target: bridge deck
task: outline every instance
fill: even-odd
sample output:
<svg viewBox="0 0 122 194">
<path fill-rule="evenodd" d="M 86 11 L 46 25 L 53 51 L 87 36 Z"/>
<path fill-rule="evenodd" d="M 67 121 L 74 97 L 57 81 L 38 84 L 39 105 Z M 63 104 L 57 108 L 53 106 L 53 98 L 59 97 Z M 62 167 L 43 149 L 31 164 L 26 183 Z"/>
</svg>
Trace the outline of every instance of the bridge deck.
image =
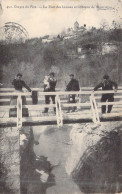
<svg viewBox="0 0 122 194">
<path fill-rule="evenodd" d="M 39 113 L 37 114 L 34 110 L 32 114 L 31 112 L 29 117 L 23 117 L 22 119 L 23 125 L 44 125 L 57 124 L 57 120 L 56 115 L 51 112 L 44 114 L 43 114 L 38 111 Z M 63 112 L 63 123 L 65 124 L 76 123 L 80 123 L 93 122 L 92 119 L 92 115 L 91 111 L 87 110 L 83 110 L 85 111 L 80 111 L 68 113 Z M 122 121 L 122 113 L 116 113 L 118 112 L 109 114 L 108 113 L 104 114 L 100 114 L 100 121 Z M 17 122 L 17 118 L 15 117 L 13 117 L 9 118 L 8 115 L 10 113 L 6 112 L 6 115 L 5 113 L 4 118 L 2 118 L 0 123 L 0 127 L 5 126 L 15 126 Z M 2 117 L 2 114 L 1 115 Z"/>
</svg>

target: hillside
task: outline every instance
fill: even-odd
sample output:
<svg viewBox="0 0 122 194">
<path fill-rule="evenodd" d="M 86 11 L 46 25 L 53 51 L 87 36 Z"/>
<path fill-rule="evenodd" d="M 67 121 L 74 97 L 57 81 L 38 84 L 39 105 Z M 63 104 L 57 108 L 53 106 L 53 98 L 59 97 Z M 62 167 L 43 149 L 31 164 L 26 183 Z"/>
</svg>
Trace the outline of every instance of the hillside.
<svg viewBox="0 0 122 194">
<path fill-rule="evenodd" d="M 42 82 L 45 74 L 47 74 L 51 71 L 55 71 L 58 82 L 56 86 L 65 88 L 65 86 L 68 81 L 68 75 L 73 72 L 77 78 L 80 82 L 80 86 L 95 86 L 102 77 L 104 73 L 108 73 L 113 80 L 117 81 L 119 85 L 122 85 L 122 75 L 121 56 L 122 46 L 121 48 L 122 35 L 121 37 L 122 31 L 121 29 L 117 29 L 106 31 L 99 29 L 93 29 L 74 38 L 62 40 L 57 39 L 49 43 L 42 43 L 42 38 L 37 38 L 28 40 L 24 43 L 18 44 L 8 44 L 6 45 L 2 43 L 0 45 L 0 66 L 1 78 L 0 82 L 4 82 L 4 87 L 12 87 L 11 82 L 17 73 L 20 72 L 23 74 L 23 79 L 28 83 L 30 87 L 42 87 L 43 83 Z"/>
</svg>

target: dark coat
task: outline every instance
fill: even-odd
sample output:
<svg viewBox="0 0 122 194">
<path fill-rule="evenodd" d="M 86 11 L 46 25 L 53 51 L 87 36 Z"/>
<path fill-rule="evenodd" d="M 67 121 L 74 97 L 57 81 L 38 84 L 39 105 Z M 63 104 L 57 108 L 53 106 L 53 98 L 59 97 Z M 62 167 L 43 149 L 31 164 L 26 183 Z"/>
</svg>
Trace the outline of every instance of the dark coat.
<svg viewBox="0 0 122 194">
<path fill-rule="evenodd" d="M 75 79 L 72 79 L 68 84 L 66 88 L 66 91 L 79 91 L 80 90 L 79 86 L 79 82 Z"/>
<path fill-rule="evenodd" d="M 46 88 L 46 85 L 44 83 L 44 91 L 47 92 L 51 92 L 55 91 L 55 89 L 57 81 L 54 77 L 54 79 L 50 79 L 48 80 L 49 84 L 49 88 Z"/>
<path fill-rule="evenodd" d="M 31 92 L 31 89 L 27 86 L 23 80 L 20 80 L 14 79 L 12 83 L 13 84 L 15 89 L 21 91 L 22 91 L 23 86 L 24 87 L 30 92 Z"/>
<path fill-rule="evenodd" d="M 55 91 L 55 89 L 57 81 L 54 77 L 53 81 L 51 78 L 49 81 L 50 87 L 50 91 Z"/>
<path fill-rule="evenodd" d="M 110 80 L 105 80 L 107 81 L 104 81 L 98 84 L 94 89 L 95 92 L 98 88 L 102 88 L 102 90 L 113 90 L 113 88 L 114 86 L 116 90 L 118 86 L 117 87 L 117 83 Z"/>
</svg>

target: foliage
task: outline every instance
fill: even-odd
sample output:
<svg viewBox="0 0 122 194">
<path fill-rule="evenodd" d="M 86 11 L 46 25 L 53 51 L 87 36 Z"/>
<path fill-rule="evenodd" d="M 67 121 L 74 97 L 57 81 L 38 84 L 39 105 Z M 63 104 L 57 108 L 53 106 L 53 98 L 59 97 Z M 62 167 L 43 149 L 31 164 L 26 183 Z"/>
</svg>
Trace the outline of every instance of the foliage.
<svg viewBox="0 0 122 194">
<path fill-rule="evenodd" d="M 101 78 L 104 73 L 108 72 L 114 79 L 121 83 L 122 83 L 121 69 L 122 69 L 120 64 L 121 58 L 121 35 L 122 29 L 114 28 L 110 30 L 99 29 L 95 29 L 91 29 L 83 34 L 79 35 L 77 39 L 72 38 L 67 40 L 59 41 L 60 40 L 55 40 L 49 43 L 42 43 L 42 38 L 34 38 L 26 41 L 25 43 L 8 45 L 0 44 L 0 60 L 1 66 L 0 64 L 1 81 L 5 83 L 5 86 L 11 86 L 11 81 L 14 77 L 16 73 L 20 72 L 23 74 L 23 78 L 32 86 L 36 87 L 40 87 L 40 81 L 42 82 L 45 74 L 48 74 L 52 69 L 58 69 L 58 74 L 56 75 L 58 80 L 58 85 L 64 87 L 65 81 L 68 82 L 68 77 L 69 73 L 74 73 L 80 81 L 81 86 L 88 86 L 96 84 Z M 104 56 L 100 54 L 102 45 L 109 42 L 118 45 L 118 53 L 108 54 Z M 93 50 L 96 49 L 94 56 L 87 52 L 85 58 L 79 58 L 77 51 L 77 47 L 83 47 L 84 49 L 89 51 L 89 47 Z"/>
</svg>

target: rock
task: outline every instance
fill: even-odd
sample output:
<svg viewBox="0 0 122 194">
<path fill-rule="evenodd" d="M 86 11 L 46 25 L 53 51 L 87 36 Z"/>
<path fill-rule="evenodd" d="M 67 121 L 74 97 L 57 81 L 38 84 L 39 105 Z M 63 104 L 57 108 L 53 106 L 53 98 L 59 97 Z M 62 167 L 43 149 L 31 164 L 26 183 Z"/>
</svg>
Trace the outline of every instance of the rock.
<svg viewBox="0 0 122 194">
<path fill-rule="evenodd" d="M 0 133 L 0 167 L 2 164 L 2 168 L 0 170 L 1 179 L 4 179 L 4 184 L 2 181 L 2 185 L 5 185 L 3 191 L 0 192 L 3 193 L 20 193 L 20 178 L 19 180 L 20 173 L 20 169 L 19 144 L 19 133 L 16 127 L 10 127 L 6 128 L 1 128 Z"/>
<path fill-rule="evenodd" d="M 121 169 L 121 142 L 122 134 L 121 132 L 122 124 L 118 122 L 109 123 L 105 122 L 107 123 L 102 123 L 98 127 L 93 124 L 81 125 L 82 131 L 82 133 L 78 133 L 77 129 L 72 132 L 71 135 L 73 140 L 73 144 L 71 152 L 71 156 L 68 158 L 66 166 L 66 170 L 68 174 L 70 174 L 76 183 L 84 193 L 118 193 L 122 191 L 120 188 L 121 188 L 121 183 L 120 178 L 119 178 L 122 172 Z M 96 128 L 93 131 L 92 128 Z M 103 134 L 102 136 L 100 135 Z"/>
<path fill-rule="evenodd" d="M 24 145 L 24 141 L 27 141 L 27 138 L 25 134 L 20 134 L 20 145 Z"/>
<path fill-rule="evenodd" d="M 49 175 L 50 174 L 48 174 L 42 170 L 41 171 L 37 169 L 36 168 L 36 172 L 40 174 L 40 180 L 44 183 L 46 183 L 48 179 Z"/>
</svg>

